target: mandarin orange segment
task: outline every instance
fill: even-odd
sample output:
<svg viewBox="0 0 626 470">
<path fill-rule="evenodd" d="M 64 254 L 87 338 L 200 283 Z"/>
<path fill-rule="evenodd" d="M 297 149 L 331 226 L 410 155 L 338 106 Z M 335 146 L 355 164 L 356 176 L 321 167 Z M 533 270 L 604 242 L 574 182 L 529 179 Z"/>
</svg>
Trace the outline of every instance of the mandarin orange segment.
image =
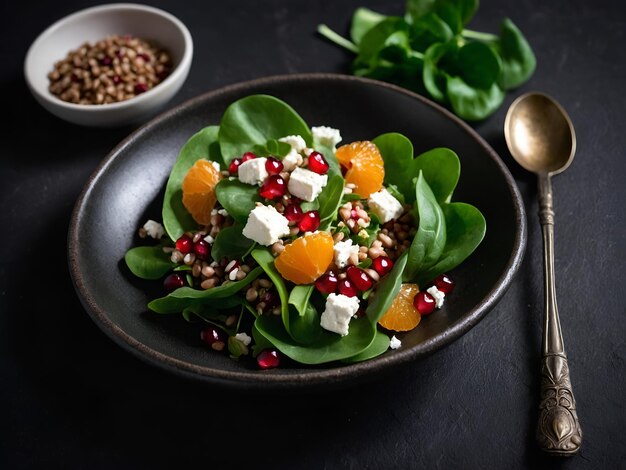
<svg viewBox="0 0 626 470">
<path fill-rule="evenodd" d="M 378 191 L 382 188 L 384 177 L 384 162 L 377 146 L 372 141 L 357 141 L 352 143 L 343 145 L 337 149 L 336 156 L 340 164 L 346 171 L 344 177 L 347 183 L 355 184 L 354 192 L 365 198 Z"/>
<path fill-rule="evenodd" d="M 217 200 L 215 188 L 221 177 L 219 171 L 215 168 L 211 162 L 205 159 L 198 159 L 188 171 L 185 176 L 182 183 L 182 201 L 184 206 L 198 224 L 202 225 L 206 225 L 210 223 L 211 212 L 215 205 Z"/>
<path fill-rule="evenodd" d="M 291 243 L 285 246 L 285 248 L 276 258 L 274 264 L 276 268 L 284 278 L 297 284 L 310 284 L 326 272 L 333 259 L 334 253 L 333 249 L 334 245 L 332 236 L 327 232 L 315 232 L 315 233 L 302 237 L 297 238 Z"/>
<path fill-rule="evenodd" d="M 421 314 L 414 308 L 413 301 L 415 295 L 419 292 L 419 288 L 417 284 L 407 283 L 403 283 L 398 294 L 388 309 L 379 321 L 380 325 L 389 330 L 401 332 L 411 330 L 417 326 L 421 319 Z"/>
</svg>

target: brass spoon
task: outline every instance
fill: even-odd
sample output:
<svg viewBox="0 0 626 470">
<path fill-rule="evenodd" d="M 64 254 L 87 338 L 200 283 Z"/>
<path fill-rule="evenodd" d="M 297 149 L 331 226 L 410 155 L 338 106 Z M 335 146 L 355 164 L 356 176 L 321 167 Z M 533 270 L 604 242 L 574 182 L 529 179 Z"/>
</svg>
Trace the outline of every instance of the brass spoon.
<svg viewBox="0 0 626 470">
<path fill-rule="evenodd" d="M 537 431 L 538 444 L 545 451 L 551 454 L 566 456 L 575 454 L 580 448 L 582 437 L 569 375 L 569 369 L 564 347 L 556 299 L 554 265 L 554 214 L 552 200 L 551 176 L 563 172 L 572 162 L 576 147 L 576 136 L 571 120 L 563 108 L 549 96 L 535 91 L 521 96 L 512 103 L 507 113 L 504 126 L 505 139 L 512 156 L 523 168 L 537 174 L 538 183 L 539 216 L 542 229 L 544 253 L 544 282 L 545 316 L 542 346 L 541 393 Z"/>
</svg>

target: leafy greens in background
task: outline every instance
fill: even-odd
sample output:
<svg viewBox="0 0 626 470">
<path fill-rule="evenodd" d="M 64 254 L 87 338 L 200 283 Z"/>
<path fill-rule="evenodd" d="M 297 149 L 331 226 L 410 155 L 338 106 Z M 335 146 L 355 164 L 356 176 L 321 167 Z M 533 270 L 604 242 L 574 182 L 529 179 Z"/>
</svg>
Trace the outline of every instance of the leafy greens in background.
<svg viewBox="0 0 626 470">
<path fill-rule="evenodd" d="M 356 54 L 352 67 L 352 74 L 390 82 L 427 96 L 447 106 L 461 118 L 467 121 L 478 121 L 486 118 L 495 112 L 503 102 L 506 91 L 518 87 L 531 77 L 536 67 L 536 59 L 530 46 L 520 31 L 508 17 L 502 21 L 499 35 L 474 31 L 465 28 L 478 9 L 479 0 L 407 0 L 404 16 L 387 16 L 365 8 L 358 8 L 353 14 L 349 40 L 344 38 L 324 24 L 318 25 L 318 32 L 324 37 Z"/>
</svg>

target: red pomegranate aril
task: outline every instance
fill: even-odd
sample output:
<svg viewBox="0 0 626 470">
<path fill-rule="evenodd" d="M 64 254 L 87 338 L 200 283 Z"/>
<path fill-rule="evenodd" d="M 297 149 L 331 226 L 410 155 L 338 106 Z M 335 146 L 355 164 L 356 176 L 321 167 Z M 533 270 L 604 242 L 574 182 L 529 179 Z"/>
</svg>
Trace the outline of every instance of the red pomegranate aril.
<svg viewBox="0 0 626 470">
<path fill-rule="evenodd" d="M 268 199 L 274 199 L 282 196 L 286 193 L 287 189 L 287 185 L 281 175 L 275 174 L 268 177 L 260 188 L 259 193 L 263 198 Z"/>
<path fill-rule="evenodd" d="M 175 273 L 171 273 L 164 279 L 163 284 L 164 289 L 168 293 L 172 292 L 177 289 L 186 285 L 187 285 L 186 281 L 184 276 L 177 272 Z"/>
<path fill-rule="evenodd" d="M 308 160 L 308 168 L 312 171 L 318 174 L 322 175 L 327 173 L 329 169 L 329 165 L 324 157 L 320 152 L 314 151 L 309 155 Z"/>
<path fill-rule="evenodd" d="M 341 279 L 338 284 L 338 293 L 350 297 L 354 297 L 358 295 L 358 291 L 350 279 L 346 278 L 347 279 Z"/>
<path fill-rule="evenodd" d="M 441 274 L 434 280 L 434 284 L 437 288 L 440 291 L 447 295 L 453 291 L 455 286 L 455 282 L 445 274 Z"/>
<path fill-rule="evenodd" d="M 284 166 L 282 162 L 274 157 L 271 157 L 271 156 L 266 158 L 265 168 L 269 175 L 274 175 L 278 174 L 283 171 Z"/>
<path fill-rule="evenodd" d="M 269 369 L 278 367 L 280 364 L 280 355 L 278 351 L 273 349 L 265 349 L 258 354 L 256 358 L 258 366 L 262 369 Z"/>
<path fill-rule="evenodd" d="M 299 222 L 303 216 L 303 212 L 299 204 L 295 203 L 289 203 L 286 208 L 283 215 L 287 218 L 288 221 L 293 222 Z"/>
<path fill-rule="evenodd" d="M 330 271 L 319 278 L 315 281 L 315 286 L 319 292 L 325 294 L 336 293 L 339 281 L 334 272 Z"/>
<path fill-rule="evenodd" d="M 208 242 L 202 238 L 193 244 L 193 250 L 199 260 L 205 260 L 209 258 L 210 254 L 211 248 Z"/>
<path fill-rule="evenodd" d="M 224 332 L 216 327 L 209 327 L 202 330 L 200 334 L 201 340 L 210 346 L 213 350 L 221 351 L 225 348 L 226 344 L 226 336 Z"/>
<path fill-rule="evenodd" d="M 320 224 L 320 218 L 318 210 L 312 210 L 304 213 L 302 217 L 298 223 L 298 227 L 300 231 L 305 232 L 312 232 L 318 229 Z"/>
<path fill-rule="evenodd" d="M 361 291 L 365 291 L 372 287 L 372 280 L 365 271 L 360 268 L 356 266 L 350 265 L 346 270 L 347 275 L 357 289 Z"/>
<path fill-rule="evenodd" d="M 148 85 L 144 83 L 136 83 L 134 87 L 134 91 L 136 94 L 140 94 L 146 92 L 148 89 Z"/>
<path fill-rule="evenodd" d="M 435 308 L 436 304 L 435 300 L 429 293 L 424 291 L 419 291 L 415 296 L 413 302 L 414 307 L 416 308 L 421 315 L 427 315 L 433 312 Z"/>
<path fill-rule="evenodd" d="M 266 312 L 280 305 L 280 298 L 275 290 L 268 290 L 262 294 L 259 298 L 259 302 L 263 302 L 264 304 L 263 312 Z"/>
<path fill-rule="evenodd" d="M 235 158 L 230 162 L 229 167 L 229 174 L 232 176 L 236 176 L 238 173 L 238 169 L 242 162 L 242 160 L 238 158 Z"/>
<path fill-rule="evenodd" d="M 242 155 L 241 159 L 241 163 L 245 162 L 252 159 L 257 158 L 256 154 L 255 154 L 252 152 L 246 152 Z"/>
<path fill-rule="evenodd" d="M 231 260 L 225 267 L 225 272 L 228 273 L 229 273 L 234 270 L 239 268 L 240 266 L 240 264 L 238 260 Z"/>
<path fill-rule="evenodd" d="M 184 254 L 188 253 L 192 250 L 193 246 L 193 242 L 191 237 L 187 234 L 183 234 L 182 236 L 177 239 L 175 245 L 177 250 Z"/>
<path fill-rule="evenodd" d="M 392 268 L 394 263 L 389 257 L 385 256 L 379 256 L 372 261 L 372 266 L 375 271 L 381 276 L 383 276 L 389 272 Z"/>
</svg>

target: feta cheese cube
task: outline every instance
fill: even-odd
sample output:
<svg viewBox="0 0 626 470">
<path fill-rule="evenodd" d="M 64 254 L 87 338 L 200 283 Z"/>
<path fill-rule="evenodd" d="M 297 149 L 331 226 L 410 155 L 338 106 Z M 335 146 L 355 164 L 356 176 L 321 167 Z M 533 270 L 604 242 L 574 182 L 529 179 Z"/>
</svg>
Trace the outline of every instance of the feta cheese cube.
<svg viewBox="0 0 626 470">
<path fill-rule="evenodd" d="M 299 135 L 290 135 L 278 139 L 278 141 L 287 143 L 291 145 L 292 149 L 299 153 L 303 151 L 306 147 L 306 143 L 304 139 Z"/>
<path fill-rule="evenodd" d="M 379 218 L 381 225 L 391 220 L 399 218 L 403 214 L 404 210 L 403 206 L 386 188 L 382 188 L 381 190 L 370 195 L 368 202 L 369 209 Z"/>
<path fill-rule="evenodd" d="M 314 142 L 334 149 L 337 143 L 339 143 L 342 139 L 341 135 L 339 130 L 326 126 L 311 127 Z"/>
<path fill-rule="evenodd" d="M 334 261 L 338 268 L 343 268 L 347 266 L 349 258 L 353 253 L 358 255 L 359 249 L 358 245 L 353 245 L 351 238 L 346 241 L 341 241 L 336 243 L 333 248 L 334 252 Z"/>
<path fill-rule="evenodd" d="M 248 238 L 262 245 L 267 246 L 277 242 L 280 237 L 289 235 L 290 231 L 288 223 L 290 222 L 272 206 L 267 206 L 259 204 L 249 214 L 246 224 L 243 229 L 242 234 Z"/>
<path fill-rule="evenodd" d="M 309 170 L 298 167 L 291 172 L 288 184 L 288 189 L 291 194 L 303 200 L 312 201 L 317 197 L 327 183 L 328 179 L 328 175 L 321 175 Z"/>
<path fill-rule="evenodd" d="M 284 167 L 284 171 L 290 172 L 303 163 L 303 157 L 296 150 L 292 148 L 290 152 L 284 157 L 283 156 L 282 162 Z"/>
<path fill-rule="evenodd" d="M 220 172 L 221 170 L 220 164 L 217 162 L 212 161 L 210 162 L 217 172 Z"/>
<path fill-rule="evenodd" d="M 402 343 L 401 344 L 401 340 L 399 340 L 395 335 L 390 339 L 390 343 L 389 347 L 394 350 L 400 348 Z"/>
<path fill-rule="evenodd" d="M 267 159 L 263 156 L 258 158 L 254 158 L 242 163 L 238 168 L 238 176 L 240 181 L 247 184 L 254 185 L 261 184 L 268 176 L 265 166 Z"/>
<path fill-rule="evenodd" d="M 237 333 L 234 338 L 240 341 L 245 345 L 243 346 L 249 346 L 252 340 L 252 339 L 249 335 L 244 332 L 240 332 L 242 333 Z"/>
<path fill-rule="evenodd" d="M 440 309 L 443 305 L 445 296 L 445 293 L 439 290 L 436 286 L 433 286 L 429 288 L 428 287 L 427 291 L 434 299 L 436 303 L 436 307 Z"/>
<path fill-rule="evenodd" d="M 326 330 L 340 334 L 342 336 L 346 336 L 349 331 L 349 324 L 350 320 L 357 311 L 359 307 L 359 301 L 357 297 L 349 297 L 342 294 L 338 294 L 330 293 L 327 298 L 324 311 L 321 316 L 320 325 Z"/>
<path fill-rule="evenodd" d="M 162 224 L 150 219 L 143 225 L 143 229 L 146 231 L 147 235 L 154 239 L 160 239 L 164 234 L 164 229 Z"/>
</svg>

